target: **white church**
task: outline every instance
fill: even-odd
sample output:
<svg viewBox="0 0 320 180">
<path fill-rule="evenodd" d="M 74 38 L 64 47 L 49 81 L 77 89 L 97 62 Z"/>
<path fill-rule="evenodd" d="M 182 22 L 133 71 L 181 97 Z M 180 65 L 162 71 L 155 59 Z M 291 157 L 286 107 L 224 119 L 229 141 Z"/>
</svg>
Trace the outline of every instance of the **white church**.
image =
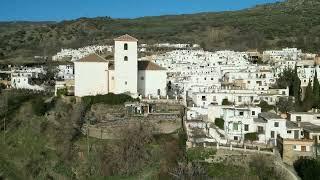
<svg viewBox="0 0 320 180">
<path fill-rule="evenodd" d="M 75 66 L 75 96 L 79 97 L 101 95 L 111 93 L 119 94 L 123 93 L 128 94 L 134 97 L 142 96 L 143 97 L 153 97 L 166 96 L 166 85 L 167 76 L 166 69 L 150 61 L 138 61 L 138 40 L 135 38 L 126 34 L 120 37 L 114 39 L 115 43 L 114 50 L 114 60 L 107 60 L 97 54 L 91 54 L 79 60 L 74 62 Z"/>
</svg>

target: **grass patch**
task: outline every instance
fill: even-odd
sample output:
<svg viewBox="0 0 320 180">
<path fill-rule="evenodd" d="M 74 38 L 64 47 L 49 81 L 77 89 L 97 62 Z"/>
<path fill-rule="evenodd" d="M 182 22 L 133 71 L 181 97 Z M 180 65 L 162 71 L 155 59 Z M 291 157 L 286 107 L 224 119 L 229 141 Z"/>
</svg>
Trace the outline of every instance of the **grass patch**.
<svg viewBox="0 0 320 180">
<path fill-rule="evenodd" d="M 210 156 L 214 156 L 216 154 L 216 150 L 214 149 L 205 148 L 199 147 L 195 147 L 197 148 L 191 148 L 187 150 L 187 153 L 186 151 L 188 161 L 202 161 L 209 158 Z"/>
</svg>

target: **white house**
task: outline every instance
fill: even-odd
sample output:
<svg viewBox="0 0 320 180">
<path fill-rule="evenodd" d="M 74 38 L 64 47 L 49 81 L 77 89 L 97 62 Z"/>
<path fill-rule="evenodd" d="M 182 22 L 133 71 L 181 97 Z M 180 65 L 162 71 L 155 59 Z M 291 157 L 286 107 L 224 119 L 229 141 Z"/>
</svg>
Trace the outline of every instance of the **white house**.
<svg viewBox="0 0 320 180">
<path fill-rule="evenodd" d="M 92 96 L 100 94 L 107 94 L 109 93 L 108 89 L 109 85 L 108 78 L 109 74 L 108 67 L 109 62 L 107 61 L 103 58 L 96 54 L 92 54 L 79 60 L 74 62 L 75 66 L 75 96 L 80 96 L 78 97 L 87 96 Z"/>
</svg>

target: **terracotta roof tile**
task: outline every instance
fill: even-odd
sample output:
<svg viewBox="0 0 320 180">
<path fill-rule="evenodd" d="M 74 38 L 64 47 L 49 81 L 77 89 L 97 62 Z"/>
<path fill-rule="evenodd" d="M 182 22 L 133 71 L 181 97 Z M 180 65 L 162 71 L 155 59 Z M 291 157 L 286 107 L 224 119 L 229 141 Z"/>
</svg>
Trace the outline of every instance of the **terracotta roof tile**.
<svg viewBox="0 0 320 180">
<path fill-rule="evenodd" d="M 138 70 L 166 70 L 166 69 L 158 65 L 157 64 L 150 61 L 138 61 Z"/>
<path fill-rule="evenodd" d="M 114 41 L 132 41 L 136 42 L 139 40 L 127 34 L 124 35 L 114 39 Z"/>
<path fill-rule="evenodd" d="M 97 54 L 93 53 L 95 54 L 91 54 L 76 61 L 77 62 L 108 62 L 107 60 Z"/>
</svg>

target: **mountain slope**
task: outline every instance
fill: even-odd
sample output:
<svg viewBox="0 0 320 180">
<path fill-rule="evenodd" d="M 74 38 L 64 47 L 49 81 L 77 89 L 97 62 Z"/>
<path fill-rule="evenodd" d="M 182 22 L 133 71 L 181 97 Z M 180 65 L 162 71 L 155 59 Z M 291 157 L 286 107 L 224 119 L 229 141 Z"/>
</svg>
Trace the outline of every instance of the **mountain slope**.
<svg viewBox="0 0 320 180">
<path fill-rule="evenodd" d="M 0 59 L 4 60 L 31 57 L 35 55 L 51 55 L 56 52 L 62 47 L 70 47 L 74 48 L 90 44 L 111 43 L 114 37 L 127 33 L 131 34 L 136 37 L 142 42 L 150 43 L 159 42 L 178 42 L 199 43 L 207 49 L 213 50 L 220 49 L 227 49 L 244 50 L 253 48 L 262 50 L 268 48 L 297 47 L 310 52 L 318 52 L 320 45 L 320 2 L 317 0 L 287 0 L 289 1 L 263 5 L 252 8 L 239 11 L 235 11 L 214 13 L 204 13 L 188 15 L 163 16 L 155 17 L 146 17 L 134 19 L 113 19 L 106 17 L 90 18 L 82 18 L 75 20 L 56 23 L 4 23 L 0 24 Z"/>
</svg>

